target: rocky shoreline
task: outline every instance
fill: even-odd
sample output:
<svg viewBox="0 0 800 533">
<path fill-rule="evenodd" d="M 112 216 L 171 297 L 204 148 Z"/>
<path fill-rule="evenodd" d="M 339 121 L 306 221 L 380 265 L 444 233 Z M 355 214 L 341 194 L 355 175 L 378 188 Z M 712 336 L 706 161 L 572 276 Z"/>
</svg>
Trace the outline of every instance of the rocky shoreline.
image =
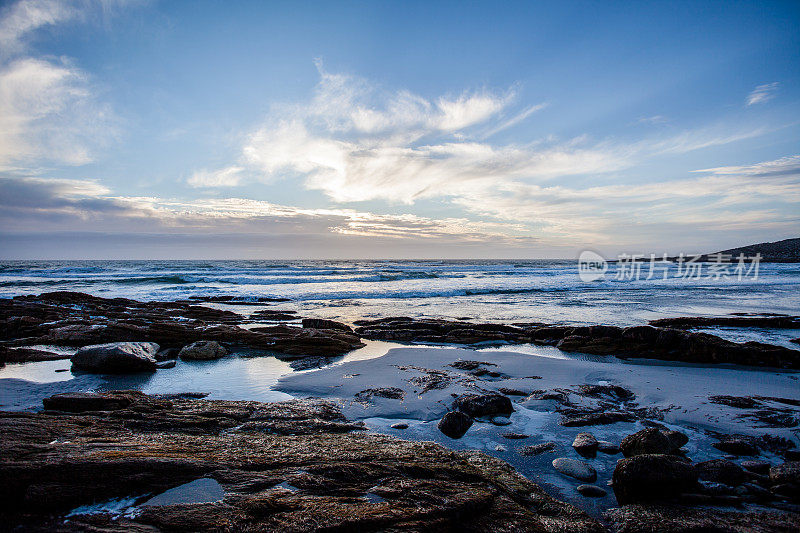
<svg viewBox="0 0 800 533">
<path fill-rule="evenodd" d="M 231 311 L 196 305 L 190 302 L 142 302 L 121 298 L 107 299 L 74 292 L 55 292 L 0 300 L 0 362 L 18 362 L 55 359 L 60 355 L 25 347 L 41 345 L 83 346 L 119 342 L 148 342 L 158 344 L 164 360 L 172 358 L 185 346 L 196 342 L 213 341 L 223 345 L 252 348 L 288 360 L 315 357 L 336 357 L 363 346 L 361 338 L 411 343 L 439 343 L 471 346 L 488 343 L 553 345 L 563 351 L 708 364 L 733 364 L 791 369 L 800 369 L 800 351 L 759 342 L 736 343 L 707 333 L 693 332 L 691 328 L 718 324 L 752 327 L 792 328 L 800 325 L 800 318 L 785 316 L 745 316 L 710 318 L 680 318 L 655 321 L 650 324 L 625 328 L 604 325 L 580 326 L 534 323 L 496 324 L 451 320 L 398 317 L 355 321 L 356 328 L 330 320 L 307 319 L 285 311 L 260 310 L 246 316 Z M 300 327 L 288 324 L 246 327 L 267 320 L 302 320 Z M 221 303 L 230 303 L 229 299 L 222 297 Z"/>
<path fill-rule="evenodd" d="M 436 364 L 428 352 L 403 347 L 378 360 L 356 362 L 364 375 L 333 367 L 292 377 L 309 383 L 306 395 L 330 398 L 269 403 L 201 399 L 203 395 L 148 395 L 135 391 L 96 393 L 70 392 L 44 398 L 42 412 L 0 412 L 0 472 L 5 480 L 0 507 L 2 522 L 38 531 L 101 531 L 146 530 L 183 531 L 446 530 L 489 531 L 794 531 L 800 518 L 800 465 L 792 431 L 800 424 L 800 399 L 775 395 L 707 392 L 707 402 L 734 412 L 731 418 L 784 435 L 713 433 L 717 457 L 689 460 L 690 436 L 664 424 L 666 414 L 677 406 L 654 404 L 621 384 L 609 371 L 593 370 L 593 381 L 572 381 L 565 362 L 534 361 L 524 354 L 491 355 L 473 350 L 443 350 Z M 373 340 L 479 348 L 494 345 L 533 344 L 564 352 L 709 364 L 728 363 L 787 370 L 800 369 L 800 351 L 764 343 L 731 341 L 693 329 L 712 326 L 795 328 L 798 317 L 758 315 L 711 318 L 676 318 L 628 328 L 531 323 L 500 324 L 402 317 L 355 321 L 354 327 L 334 321 L 302 317 L 290 311 L 258 308 L 248 315 L 186 302 L 146 302 L 59 292 L 0 300 L 0 361 L 10 363 L 70 358 L 74 372 L 109 374 L 167 372 L 178 363 L 222 359 L 232 352 L 275 357 L 305 368 L 320 366 Z M 538 460 L 540 467 L 564 477 L 585 500 L 613 498 L 614 507 L 592 515 L 556 498 L 503 461 L 475 450 L 454 451 L 435 443 L 399 439 L 413 421 L 392 422 L 393 438 L 366 426 L 369 411 L 390 413 L 399 406 L 436 413 L 431 428 L 455 443 L 499 427 L 497 449 Z M 538 442 L 519 423 L 533 413 L 544 413 L 569 434 L 568 442 Z M 628 432 L 613 439 L 603 428 L 614 426 Z M 49 351 L 48 346 L 73 347 L 69 352 Z M 363 416 L 349 416 L 354 406 L 365 409 Z M 236 303 L 224 298 L 212 305 Z"/>
<path fill-rule="evenodd" d="M 348 422 L 333 403 L 317 400 L 298 400 L 271 404 L 148 396 L 134 390 L 109 393 L 71 393 L 48 398 L 41 413 L 0 412 L 0 474 L 5 481 L 1 488 L 0 513 L 5 526 L 20 526 L 29 531 L 354 531 L 420 530 L 578 532 L 625 531 L 722 531 L 717 524 L 725 523 L 725 531 L 793 531 L 800 517 L 794 513 L 751 510 L 745 513 L 686 506 L 695 492 L 733 482 L 753 493 L 752 500 L 764 500 L 764 494 L 747 486 L 793 484 L 800 478 L 800 463 L 791 462 L 769 469 L 768 476 L 733 468 L 726 463 L 693 466 L 676 454 L 681 440 L 654 429 L 628 437 L 621 445 L 626 457 L 616 464 L 613 489 L 623 505 L 607 512 L 599 522 L 572 506 L 554 499 L 502 461 L 477 452 L 454 452 L 433 443 L 416 443 L 364 432 L 362 424 Z M 570 475 L 581 476 L 569 459 L 561 467 Z M 204 481 L 214 489 L 199 490 L 196 485 Z"/>
</svg>

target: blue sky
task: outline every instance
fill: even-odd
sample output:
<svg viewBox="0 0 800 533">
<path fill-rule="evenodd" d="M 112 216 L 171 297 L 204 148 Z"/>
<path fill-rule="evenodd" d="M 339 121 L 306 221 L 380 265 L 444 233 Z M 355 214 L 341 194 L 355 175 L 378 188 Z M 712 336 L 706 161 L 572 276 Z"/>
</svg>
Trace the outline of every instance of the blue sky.
<svg viewBox="0 0 800 533">
<path fill-rule="evenodd" d="M 585 247 L 613 254 L 711 251 L 743 244 L 798 236 L 800 214 L 800 5 L 796 2 L 354 2 L 184 2 L 18 0 L 0 7 L 0 256 L 7 258 L 160 257 L 164 258 L 327 257 L 573 257 Z"/>
</svg>

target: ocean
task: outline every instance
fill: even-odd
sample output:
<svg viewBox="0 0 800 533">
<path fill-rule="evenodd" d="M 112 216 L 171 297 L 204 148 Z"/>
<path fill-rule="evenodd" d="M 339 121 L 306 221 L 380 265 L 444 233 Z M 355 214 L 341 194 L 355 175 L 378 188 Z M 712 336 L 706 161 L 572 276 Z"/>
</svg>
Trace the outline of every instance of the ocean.
<svg viewBox="0 0 800 533">
<path fill-rule="evenodd" d="M 698 279 L 681 277 L 674 266 L 666 278 L 660 274 L 652 279 L 618 279 L 618 266 L 612 263 L 604 279 L 586 283 L 579 278 L 576 261 L 558 260 L 446 260 L 438 261 L 392 260 L 312 261 L 247 261 L 6 261 L 0 263 L 0 297 L 64 290 L 77 291 L 105 297 L 125 297 L 142 300 L 178 300 L 196 296 L 233 296 L 244 300 L 265 297 L 290 299 L 271 307 L 296 310 L 303 315 L 345 320 L 394 316 L 462 318 L 485 321 L 633 325 L 657 318 L 690 315 L 719 315 L 731 313 L 797 313 L 800 308 L 800 264 L 760 264 L 757 276 Z"/>
</svg>

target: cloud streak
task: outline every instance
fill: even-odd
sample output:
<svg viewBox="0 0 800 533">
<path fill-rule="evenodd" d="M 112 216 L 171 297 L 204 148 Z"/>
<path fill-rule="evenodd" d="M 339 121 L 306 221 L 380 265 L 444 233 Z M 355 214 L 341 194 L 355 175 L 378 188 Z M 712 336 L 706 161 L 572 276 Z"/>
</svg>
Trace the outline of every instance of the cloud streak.
<svg viewBox="0 0 800 533">
<path fill-rule="evenodd" d="M 763 84 L 756 87 L 746 98 L 746 105 L 750 106 L 767 102 L 775 97 L 780 85 L 777 81 L 772 83 Z"/>
</svg>

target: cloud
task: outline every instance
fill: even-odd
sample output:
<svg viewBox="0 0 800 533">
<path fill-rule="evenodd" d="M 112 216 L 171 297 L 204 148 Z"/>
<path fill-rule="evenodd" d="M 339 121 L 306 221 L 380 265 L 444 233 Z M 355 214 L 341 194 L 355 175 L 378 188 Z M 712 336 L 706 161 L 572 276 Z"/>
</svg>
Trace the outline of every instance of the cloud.
<svg viewBox="0 0 800 533">
<path fill-rule="evenodd" d="M 631 168 L 647 158 L 685 153 L 744 140 L 766 133 L 762 128 L 730 131 L 728 127 L 698 129 L 627 143 L 616 140 L 595 140 L 584 136 L 563 140 L 551 137 L 522 144 L 499 144 L 487 141 L 490 137 L 527 119 L 546 104 L 527 105 L 519 109 L 515 90 L 491 91 L 486 89 L 430 99 L 405 91 L 386 91 L 361 78 L 327 72 L 319 61 L 320 81 L 308 102 L 275 107 L 261 126 L 247 136 L 240 159 L 232 166 L 247 169 L 248 179 L 222 179 L 201 171 L 194 183 L 212 186 L 218 181 L 221 185 L 246 184 L 252 179 L 264 181 L 299 179 L 307 189 L 319 190 L 336 203 L 378 200 L 409 205 L 423 199 L 441 199 L 462 204 L 459 199 L 489 196 L 520 183 L 531 185 L 557 181 L 562 184 L 574 178 L 598 180 L 614 172 Z"/>
<path fill-rule="evenodd" d="M 152 197 L 133 197 L 115 196 L 105 187 L 93 181 L 50 179 L 34 177 L 0 178 L 0 223 L 5 231 L 95 231 L 100 228 L 106 232 L 128 232 L 133 225 L 142 233 L 172 234 L 178 232 L 203 234 L 211 232 L 217 234 L 264 233 L 290 235 L 315 235 L 321 239 L 364 237 L 423 242 L 482 242 L 529 243 L 535 240 L 522 226 L 512 223 L 474 221 L 456 217 L 438 219 L 410 214 L 380 214 L 349 209 L 313 209 L 275 204 L 270 202 L 241 198 L 180 200 Z"/>
<path fill-rule="evenodd" d="M 779 82 L 772 82 L 774 83 L 763 84 L 756 87 L 746 98 L 746 105 L 749 106 L 756 104 L 764 103 L 774 98 L 779 88 Z"/>
<path fill-rule="evenodd" d="M 241 180 L 241 174 L 244 168 L 240 166 L 230 166 L 221 169 L 213 170 L 200 170 L 193 173 L 192 177 L 187 180 L 188 184 L 194 187 L 219 187 L 234 186 L 238 185 Z"/>
<path fill-rule="evenodd" d="M 29 43 L 38 31 L 44 28 L 100 15 L 107 16 L 118 8 L 134 2 L 127 0 L 20 0 L 0 10 L 0 171 L 27 170 L 54 163 L 80 166 L 91 161 L 95 150 L 103 145 L 116 134 L 115 119 L 108 106 L 98 101 L 88 75 L 72 63 L 69 58 L 36 57 L 29 50 Z"/>
<path fill-rule="evenodd" d="M 55 62 L 31 58 L 22 58 L 0 66 L 0 170 L 16 165 L 34 164 L 41 160 L 77 165 L 84 164 L 91 160 L 91 148 L 102 144 L 113 135 L 112 116 L 107 106 L 99 103 L 94 99 L 87 77 L 83 72 L 66 62 Z"/>
<path fill-rule="evenodd" d="M 24 48 L 24 41 L 31 33 L 43 27 L 55 25 L 77 17 L 79 12 L 73 2 L 56 0 L 21 0 L 8 6 L 0 12 L 0 49 L 4 55 L 18 52 Z"/>
</svg>

